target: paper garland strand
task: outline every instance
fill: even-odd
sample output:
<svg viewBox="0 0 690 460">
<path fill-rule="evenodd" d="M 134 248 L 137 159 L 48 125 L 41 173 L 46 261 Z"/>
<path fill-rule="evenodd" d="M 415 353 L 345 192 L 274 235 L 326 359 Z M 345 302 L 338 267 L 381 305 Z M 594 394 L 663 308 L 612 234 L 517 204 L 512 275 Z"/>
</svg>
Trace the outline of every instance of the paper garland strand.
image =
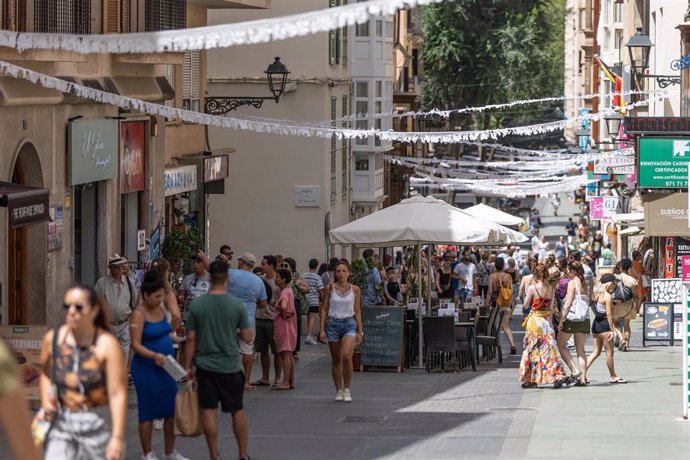
<svg viewBox="0 0 690 460">
<path fill-rule="evenodd" d="M 447 0 L 371 0 L 364 2 L 267 19 L 187 29 L 121 34 L 85 35 L 15 32 L 4 30 L 0 31 L 0 46 L 10 47 L 20 51 L 36 49 L 64 50 L 83 54 L 92 53 L 140 53 L 177 52 L 195 50 L 203 50 L 269 42 L 310 35 L 366 22 L 372 17 L 393 15 L 397 10 L 435 3 L 440 3 Z"/>
<path fill-rule="evenodd" d="M 329 128 L 303 124 L 299 122 L 271 119 L 266 118 L 261 121 L 238 116 L 216 116 L 143 101 L 98 90 L 66 81 L 0 60 L 0 71 L 15 78 L 23 79 L 39 85 L 90 100 L 146 113 L 203 125 L 281 135 L 328 138 L 335 137 L 339 139 L 361 139 L 377 137 L 383 141 L 413 143 L 458 143 L 499 138 L 510 135 L 535 135 L 564 129 L 572 121 L 597 120 L 607 114 L 616 112 L 619 108 L 609 108 L 595 114 L 588 114 L 568 119 L 527 126 L 512 127 L 481 131 L 409 132 L 381 131 L 374 129 Z M 678 92 L 664 92 L 653 98 L 636 102 L 623 108 L 629 110 L 635 107 L 647 105 L 651 100 L 662 100 Z"/>
</svg>

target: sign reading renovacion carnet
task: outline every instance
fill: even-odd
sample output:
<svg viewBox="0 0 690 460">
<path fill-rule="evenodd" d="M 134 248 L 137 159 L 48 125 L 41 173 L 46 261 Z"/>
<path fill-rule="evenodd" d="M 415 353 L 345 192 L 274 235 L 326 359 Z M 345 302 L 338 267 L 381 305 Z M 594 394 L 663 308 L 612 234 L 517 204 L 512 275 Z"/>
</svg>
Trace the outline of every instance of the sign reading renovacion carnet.
<svg viewBox="0 0 690 460">
<path fill-rule="evenodd" d="M 362 307 L 363 330 L 364 334 L 362 347 L 361 362 L 362 366 L 385 366 L 401 368 L 403 364 L 402 346 L 403 342 L 403 328 L 405 321 L 403 307 L 367 307 Z"/>
<path fill-rule="evenodd" d="M 639 137 L 639 170 L 638 179 L 640 188 L 684 188 L 688 186 L 688 166 L 690 162 L 690 138 L 643 137 Z"/>
</svg>

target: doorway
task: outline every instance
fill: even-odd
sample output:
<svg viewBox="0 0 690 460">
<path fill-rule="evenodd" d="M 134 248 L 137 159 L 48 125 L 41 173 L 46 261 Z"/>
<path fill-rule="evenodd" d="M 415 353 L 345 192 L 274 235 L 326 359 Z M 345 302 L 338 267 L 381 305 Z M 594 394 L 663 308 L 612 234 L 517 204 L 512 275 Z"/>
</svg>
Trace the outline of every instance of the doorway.
<svg viewBox="0 0 690 460">
<path fill-rule="evenodd" d="M 97 247 L 97 228 L 96 224 L 97 214 L 97 184 L 93 183 L 89 183 L 74 188 L 74 250 L 75 272 L 75 280 L 80 283 L 88 285 L 95 285 L 96 281 L 97 265 L 96 261 Z"/>
<path fill-rule="evenodd" d="M 46 323 L 46 296 L 47 244 L 46 240 L 47 228 L 45 223 L 36 223 L 16 228 L 8 227 L 8 325 L 41 325 Z M 43 174 L 38 153 L 34 145 L 28 142 L 21 146 L 13 168 L 11 182 L 40 188 L 44 187 Z"/>
</svg>

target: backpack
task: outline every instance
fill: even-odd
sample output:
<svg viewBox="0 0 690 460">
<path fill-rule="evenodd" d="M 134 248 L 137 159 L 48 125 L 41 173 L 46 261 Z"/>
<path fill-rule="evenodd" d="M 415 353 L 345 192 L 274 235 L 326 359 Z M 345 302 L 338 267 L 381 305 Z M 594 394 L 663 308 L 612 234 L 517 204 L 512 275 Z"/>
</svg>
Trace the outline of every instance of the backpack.
<svg viewBox="0 0 690 460">
<path fill-rule="evenodd" d="M 632 289 L 624 284 L 622 280 L 619 280 L 618 285 L 612 296 L 612 300 L 618 300 L 624 302 L 629 301 L 633 299 L 633 293 Z"/>
<path fill-rule="evenodd" d="M 510 281 L 507 286 L 507 288 L 504 284 L 503 279 L 500 279 L 500 286 L 498 294 L 496 301 L 496 305 L 500 307 L 510 307 L 512 302 L 512 284 Z"/>
<path fill-rule="evenodd" d="M 572 303 L 567 316 L 567 320 L 573 322 L 580 322 L 584 321 L 589 318 L 588 310 L 589 306 L 587 301 L 583 297 L 580 293 L 579 289 L 576 288 L 576 295 Z"/>
</svg>

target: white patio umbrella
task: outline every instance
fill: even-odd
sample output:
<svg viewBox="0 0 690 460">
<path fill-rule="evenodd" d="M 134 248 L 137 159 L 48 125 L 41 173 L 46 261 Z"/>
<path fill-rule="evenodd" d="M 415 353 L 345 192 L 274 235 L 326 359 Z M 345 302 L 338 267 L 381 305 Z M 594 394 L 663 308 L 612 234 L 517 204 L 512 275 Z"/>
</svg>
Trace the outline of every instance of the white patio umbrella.
<svg viewBox="0 0 690 460">
<path fill-rule="evenodd" d="M 430 197 L 416 196 L 332 230 L 329 233 L 331 243 L 381 247 L 402 245 L 445 244 L 498 245 L 527 241 L 527 236 L 487 220 L 481 220 L 443 201 Z M 422 314 L 422 301 L 418 305 L 419 329 L 419 366 L 422 366 L 423 341 L 421 320 Z M 418 267 L 419 294 L 422 292 L 421 262 Z M 433 271 L 431 258 L 428 257 L 430 268 L 429 274 Z M 429 309 L 431 296 L 429 291 Z"/>
<path fill-rule="evenodd" d="M 490 206 L 481 203 L 464 210 L 468 213 L 479 219 L 485 219 L 501 225 L 512 226 L 516 226 L 523 223 L 524 219 L 510 214 Z"/>
</svg>

